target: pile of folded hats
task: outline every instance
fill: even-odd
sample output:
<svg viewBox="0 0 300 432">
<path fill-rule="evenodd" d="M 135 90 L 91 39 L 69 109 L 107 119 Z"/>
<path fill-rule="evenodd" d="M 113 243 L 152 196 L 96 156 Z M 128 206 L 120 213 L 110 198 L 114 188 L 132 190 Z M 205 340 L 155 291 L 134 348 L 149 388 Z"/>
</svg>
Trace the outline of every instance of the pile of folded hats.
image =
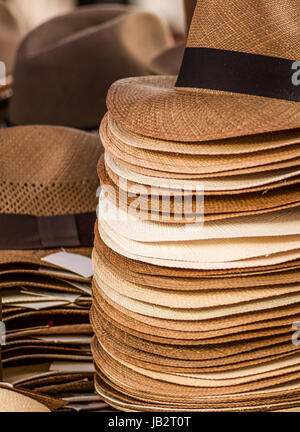
<svg viewBox="0 0 300 432">
<path fill-rule="evenodd" d="M 263 0 L 264 7 L 241 0 L 232 2 L 208 0 L 197 2 L 182 67 L 175 87 L 175 77 L 149 77 L 125 79 L 115 83 L 110 89 L 107 100 L 108 112 L 101 123 L 100 134 L 106 152 L 99 162 L 98 171 L 102 187 L 95 233 L 92 323 L 95 334 L 92 347 L 96 368 L 96 391 L 115 408 L 132 411 L 255 411 L 288 409 L 300 406 L 300 348 L 297 335 L 300 307 L 300 187 L 300 158 L 299 136 L 300 117 L 299 90 L 291 85 L 292 61 L 300 56 L 300 34 L 287 45 L 285 27 L 291 32 L 300 16 L 299 2 Z M 274 78 L 273 59 L 285 65 L 279 69 L 280 80 Z M 239 80 L 241 70 L 251 63 L 253 72 Z M 268 38 L 259 29 L 268 27 Z M 285 28 L 279 25 L 284 16 Z"/>
<path fill-rule="evenodd" d="M 96 162 L 103 151 L 98 138 L 88 133 L 66 128 L 46 126 L 26 126 L 3 129 L 0 136 L 0 294 L 2 298 L 2 320 L 5 325 L 5 344 L 2 348 L 3 379 L 15 387 L 37 392 L 41 395 L 54 395 L 64 401 L 67 409 L 84 410 L 103 410 L 107 406 L 93 393 L 93 366 L 90 347 L 92 333 L 89 321 L 89 310 L 91 303 L 91 282 L 92 270 L 91 255 L 93 240 L 93 229 L 96 217 L 96 193 L 98 185 Z"/>
</svg>

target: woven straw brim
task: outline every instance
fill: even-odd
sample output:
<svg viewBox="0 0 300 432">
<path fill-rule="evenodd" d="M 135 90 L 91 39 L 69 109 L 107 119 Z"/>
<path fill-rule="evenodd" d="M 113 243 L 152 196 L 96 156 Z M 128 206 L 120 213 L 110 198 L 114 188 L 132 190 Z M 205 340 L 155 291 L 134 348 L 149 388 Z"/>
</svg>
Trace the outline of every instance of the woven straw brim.
<svg viewBox="0 0 300 432">
<path fill-rule="evenodd" d="M 293 167 L 260 174 L 241 175 L 239 176 L 194 179 L 190 180 L 186 179 L 181 180 L 175 179 L 158 178 L 136 173 L 123 166 L 121 162 L 116 160 L 107 153 L 105 155 L 105 168 L 108 175 L 116 185 L 120 181 L 128 187 L 131 193 L 143 194 L 146 190 L 148 194 L 167 196 L 182 196 L 183 190 L 184 189 L 185 196 L 196 195 L 195 191 L 197 187 L 202 186 L 206 195 L 219 195 L 266 191 L 275 188 L 300 183 L 300 170 L 297 170 Z"/>
<path fill-rule="evenodd" d="M 95 314 L 99 317 L 99 309 L 110 315 L 116 326 L 122 325 L 127 328 L 129 333 L 139 337 L 144 329 L 151 329 L 147 337 L 141 337 L 143 339 L 152 341 L 151 335 L 156 337 L 153 341 L 175 345 L 181 345 L 180 342 L 177 343 L 173 340 L 184 339 L 183 345 L 198 345 L 204 339 L 206 340 L 215 338 L 224 340 L 241 339 L 239 335 L 249 333 L 250 337 L 245 339 L 253 339 L 252 333 L 266 329 L 266 322 L 270 323 L 270 328 L 274 328 L 283 326 L 299 312 L 299 303 L 295 303 L 290 306 L 281 307 L 268 310 L 255 311 L 254 313 L 248 312 L 241 315 L 224 316 L 218 318 L 195 321 L 166 319 L 162 319 L 141 314 L 130 310 L 113 301 L 94 281 L 93 284 L 94 295 L 93 300 L 93 306 Z M 124 324 L 123 317 L 128 317 L 128 322 Z M 177 336 L 173 337 L 175 332 L 177 332 Z M 276 334 L 276 329 L 271 334 Z"/>
<path fill-rule="evenodd" d="M 95 331 L 96 332 L 102 329 L 102 323 L 98 320 L 103 320 L 107 323 L 110 323 L 120 330 L 145 341 L 154 342 L 166 345 L 172 345 L 191 346 L 204 344 L 207 345 L 221 344 L 266 337 L 280 335 L 289 333 L 292 325 L 294 323 L 295 315 L 254 323 L 247 324 L 229 328 L 206 331 L 201 331 L 201 327 L 198 322 L 199 331 L 195 331 L 189 330 L 188 324 L 185 323 L 185 329 L 177 330 L 155 326 L 149 324 L 144 322 L 140 319 L 134 319 L 131 315 L 127 315 L 125 309 L 117 308 L 112 304 L 108 303 L 103 297 L 94 297 L 92 310 L 91 313 L 93 316 Z"/>
<path fill-rule="evenodd" d="M 204 155 L 230 155 L 257 152 L 274 149 L 290 145 L 299 144 L 300 129 L 295 129 L 281 132 L 261 134 L 214 141 L 188 142 L 186 143 L 178 141 L 161 140 L 137 134 L 127 129 L 114 119 L 110 113 L 107 113 L 101 121 L 108 122 L 109 129 L 112 135 L 128 146 L 140 149 L 181 154 Z"/>
<path fill-rule="evenodd" d="M 237 315 L 246 314 L 258 313 L 262 310 L 267 310 L 271 311 L 276 309 L 290 306 L 300 302 L 300 295 L 294 293 L 278 297 L 272 297 L 267 299 L 255 300 L 250 303 L 241 303 L 237 304 L 195 309 L 177 309 L 137 300 L 135 300 L 118 292 L 115 288 L 102 281 L 98 283 L 99 292 L 103 293 L 115 303 L 132 312 L 161 320 L 196 321 L 209 320 Z"/>
<path fill-rule="evenodd" d="M 96 365 L 119 381 L 123 387 L 123 391 L 130 386 L 135 388 L 136 394 L 143 394 L 141 398 L 148 398 L 151 394 L 159 399 L 166 401 L 184 401 L 194 403 L 201 397 L 220 396 L 230 395 L 270 388 L 277 385 L 286 385 L 299 377 L 299 365 L 296 364 L 298 356 L 297 355 L 287 359 L 270 362 L 270 364 L 254 367 L 252 371 L 245 370 L 240 372 L 234 370 L 220 374 L 224 379 L 214 379 L 218 374 L 209 374 L 209 378 L 205 378 L 205 374 L 184 376 L 183 374 L 169 374 L 152 371 L 130 364 L 130 358 L 126 361 L 120 359 L 112 353 L 106 351 L 99 345 L 94 349 L 96 342 L 94 340 L 93 351 L 94 357 L 96 357 Z M 237 375 L 234 379 L 230 377 Z M 276 370 L 272 370 L 275 366 Z"/>
<path fill-rule="evenodd" d="M 192 310 L 197 309 L 230 305 L 243 304 L 247 302 L 271 299 L 290 294 L 299 292 L 299 284 L 277 286 L 275 291 L 273 287 L 262 287 L 249 289 L 234 289 L 202 291 L 194 291 L 184 292 L 167 290 L 161 291 L 152 287 L 146 288 L 139 284 L 134 284 L 125 280 L 106 268 L 103 262 L 94 260 L 94 266 L 95 270 L 94 277 L 96 283 L 101 286 L 101 282 L 114 288 L 119 294 L 138 301 L 142 301 L 146 303 L 171 308 L 175 310 L 188 309 Z"/>
<path fill-rule="evenodd" d="M 229 269 L 223 270 L 219 269 L 209 270 L 191 270 L 167 267 L 160 266 L 138 261 L 134 259 L 128 258 L 112 250 L 112 249 L 105 245 L 99 234 L 97 226 L 95 228 L 95 250 L 101 255 L 104 253 L 108 260 L 120 269 L 126 273 L 126 269 L 140 275 L 151 275 L 173 277 L 186 277 L 191 278 L 223 276 L 221 277 L 250 275 L 259 275 L 268 273 L 271 274 L 283 271 L 294 270 L 299 268 L 300 262 L 299 260 L 293 260 L 279 264 L 274 264 L 266 266 L 257 267 L 250 267 L 246 269 Z"/>
<path fill-rule="evenodd" d="M 96 335 L 99 342 L 115 355 L 119 351 L 120 358 L 126 361 L 126 356 L 133 365 L 140 366 L 157 372 L 174 373 L 208 373 L 229 371 L 234 368 L 249 367 L 254 366 L 259 362 L 264 363 L 286 357 L 292 354 L 288 352 L 287 347 L 283 345 L 276 349 L 271 350 L 266 341 L 266 350 L 256 350 L 256 352 L 241 353 L 237 355 L 226 355 L 226 346 L 233 346 L 238 347 L 243 345 L 239 342 L 224 344 L 215 343 L 211 346 L 211 350 L 219 351 L 223 349 L 223 357 L 205 360 L 185 359 L 173 358 L 172 352 L 176 352 L 175 346 L 162 348 L 162 345 L 151 342 L 145 343 L 142 339 L 134 338 L 129 334 L 117 329 L 113 324 L 109 330 L 109 323 L 104 324 L 102 317 L 99 321 L 100 326 Z M 203 345 L 187 347 L 181 351 L 181 346 L 177 346 L 177 349 L 183 356 L 185 351 L 193 355 L 197 349 L 203 353 L 208 350 L 204 340 Z M 154 346 L 159 346 L 162 351 L 159 353 L 151 350 Z M 122 336 L 125 343 L 121 343 Z M 252 341 L 247 341 L 250 346 Z M 287 350 L 286 354 L 283 349 Z M 138 346 L 140 340 L 140 347 Z"/>
<path fill-rule="evenodd" d="M 126 412 L 180 412 L 209 412 L 213 413 L 222 412 L 285 412 L 289 411 L 298 413 L 300 404 L 299 399 L 299 394 L 291 392 L 274 392 L 276 396 L 273 399 L 264 399 L 257 394 L 258 400 L 250 399 L 252 395 L 248 392 L 248 401 L 243 403 L 236 403 L 236 398 L 232 402 L 226 401 L 222 406 L 220 398 L 220 404 L 215 403 L 213 406 L 213 400 L 208 400 L 209 404 L 204 401 L 195 405 L 183 403 L 185 402 L 174 403 L 157 401 L 153 398 L 152 400 L 144 400 L 124 394 L 120 388 L 117 390 L 117 386 L 112 383 L 109 378 L 98 370 L 95 380 L 95 388 L 100 397 L 104 400 L 111 406 L 118 410 Z"/>
<path fill-rule="evenodd" d="M 102 122 L 100 129 L 100 136 L 103 144 L 107 152 L 119 159 L 132 165 L 144 167 L 146 163 L 147 169 L 160 170 L 165 172 L 172 178 L 172 172 L 184 174 L 198 174 L 199 176 L 207 174 L 223 172 L 234 175 L 235 171 L 244 170 L 255 168 L 256 172 L 261 170 L 268 171 L 268 165 L 272 165 L 271 169 L 276 169 L 278 163 L 284 162 L 291 166 L 299 165 L 300 161 L 300 146 L 296 145 L 288 146 L 264 151 L 232 155 L 189 155 L 174 153 L 167 153 L 136 148 L 131 147 L 114 137 L 109 129 L 106 117 Z"/>
<path fill-rule="evenodd" d="M 254 275 L 242 273 L 241 276 L 237 275 L 232 277 L 231 273 L 219 276 L 190 278 L 189 277 L 181 278 L 179 283 L 176 277 L 158 276 L 138 273 L 122 266 L 121 262 L 117 265 L 108 259 L 107 249 L 103 243 L 103 248 L 97 244 L 94 253 L 94 260 L 100 259 L 104 264 L 108 268 L 121 278 L 133 283 L 139 283 L 145 287 L 150 287 L 162 290 L 187 291 L 202 290 L 211 290 L 223 289 L 221 290 L 240 288 L 248 288 L 264 286 L 275 286 L 283 284 L 300 283 L 300 274 L 298 270 L 290 270 Z"/>
<path fill-rule="evenodd" d="M 130 78 L 118 81 L 112 85 L 108 93 L 107 100 L 108 110 L 116 120 L 128 130 L 146 136 L 161 139 L 188 142 L 215 140 L 299 128 L 300 124 L 300 112 L 298 103 L 246 95 L 216 94 L 198 91 L 194 93 L 174 90 L 175 77 L 169 76 L 152 77 Z"/>
<path fill-rule="evenodd" d="M 300 201 L 300 193 L 297 185 L 292 185 L 271 190 L 266 194 L 249 193 L 224 196 L 206 196 L 204 201 L 204 220 L 208 221 L 228 218 L 233 217 L 261 214 L 298 206 Z M 162 197 L 153 195 L 149 197 L 142 195 L 133 198 L 128 191 L 122 190 L 109 176 L 105 168 L 104 159 L 100 158 L 98 165 L 98 174 L 102 185 L 112 186 L 116 193 L 117 204 L 125 211 L 131 210 L 132 204 L 138 197 L 139 205 L 137 212 L 141 219 L 161 221 L 165 221 L 171 223 L 194 223 L 196 214 L 190 215 L 186 211 L 182 214 L 183 209 L 182 204 L 171 198 L 169 208 L 170 214 L 164 214 L 166 208 L 162 200 Z M 194 199 L 192 211 L 196 210 Z M 113 199 L 113 197 L 108 194 L 108 199 Z M 203 215 L 197 215 L 198 217 Z"/>
<path fill-rule="evenodd" d="M 184 323 L 183 328 L 174 329 L 156 325 L 152 325 L 147 322 L 142 322 L 146 317 L 131 313 L 129 316 L 126 312 L 126 309 L 116 305 L 110 300 L 101 296 L 97 295 L 97 285 L 95 285 L 96 294 L 93 299 L 93 311 L 90 312 L 94 317 L 94 326 L 101 330 L 101 324 L 100 319 L 111 323 L 119 329 L 136 337 L 151 342 L 155 342 L 167 345 L 181 345 L 190 346 L 202 344 L 206 345 L 210 345 L 218 343 L 226 343 L 272 336 L 289 333 L 292 325 L 297 315 L 289 315 L 257 322 L 220 329 L 210 330 L 201 329 L 201 324 L 197 322 L 198 330 L 196 328 L 195 323 Z M 226 322 L 230 326 L 230 319 Z M 231 323 L 235 324 L 234 319 Z M 97 325 L 97 319 L 100 324 Z"/>
</svg>

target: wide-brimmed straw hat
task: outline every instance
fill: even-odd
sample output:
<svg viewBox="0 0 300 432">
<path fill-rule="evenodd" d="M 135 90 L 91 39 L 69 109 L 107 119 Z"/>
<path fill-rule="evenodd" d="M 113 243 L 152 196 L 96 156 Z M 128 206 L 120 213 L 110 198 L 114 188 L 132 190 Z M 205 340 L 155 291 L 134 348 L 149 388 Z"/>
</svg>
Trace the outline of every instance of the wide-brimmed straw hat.
<svg viewBox="0 0 300 432">
<path fill-rule="evenodd" d="M 83 129 L 96 128 L 105 110 L 105 101 L 107 90 L 114 81 L 124 77 L 146 75 L 150 73 L 150 64 L 153 57 L 172 44 L 172 37 L 168 28 L 155 14 L 144 12 L 137 12 L 124 6 L 113 6 L 102 5 L 80 8 L 68 14 L 57 17 L 36 28 L 23 40 L 16 59 L 14 91 L 9 117 L 10 122 L 15 125 L 36 124 L 46 124 L 78 127 Z"/>
<path fill-rule="evenodd" d="M 278 1 L 264 0 L 258 4 L 244 0 L 237 0 L 230 2 L 213 0 L 197 1 L 197 3 L 190 30 L 184 60 L 177 80 L 172 76 L 133 78 L 119 81 L 112 86 L 108 95 L 108 108 L 115 119 L 128 129 L 146 136 L 168 140 L 192 141 L 213 140 L 297 128 L 300 124 L 300 88 L 297 78 L 297 61 L 300 57 L 300 35 L 297 24 L 300 16 L 300 6 L 298 0 Z"/>
<path fill-rule="evenodd" d="M 45 396 L 38 394 L 29 391 L 16 389 L 12 386 L 8 384 L 4 383 L 0 383 L 0 412 L 49 412 L 56 409 L 63 407 L 65 403 L 57 399 L 50 397 Z"/>
<path fill-rule="evenodd" d="M 22 23 L 14 13 L 13 9 L 10 8 L 8 4 L 4 2 L 0 2 L 0 61 L 5 63 L 6 69 L 6 73 L 9 74 L 12 72 L 15 56 L 18 46 L 21 40 L 24 29 Z"/>
<path fill-rule="evenodd" d="M 46 126 L 27 126 L 2 129 L 0 136 L 0 163 L 1 167 L 0 182 L 1 186 L 0 199 L 0 239 L 0 259 L 1 265 L 9 263 L 29 263 L 42 265 L 42 257 L 62 247 L 71 248 L 86 256 L 93 244 L 93 227 L 95 219 L 96 199 L 96 192 L 98 185 L 96 166 L 97 161 L 102 151 L 102 147 L 97 137 L 91 134 L 67 128 Z"/>
</svg>

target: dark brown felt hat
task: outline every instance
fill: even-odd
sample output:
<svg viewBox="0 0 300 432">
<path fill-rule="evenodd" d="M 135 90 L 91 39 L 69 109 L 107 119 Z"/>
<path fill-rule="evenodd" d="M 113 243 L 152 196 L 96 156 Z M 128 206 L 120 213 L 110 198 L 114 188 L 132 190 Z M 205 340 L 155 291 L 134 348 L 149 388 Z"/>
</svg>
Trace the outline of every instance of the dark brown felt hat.
<svg viewBox="0 0 300 432">
<path fill-rule="evenodd" d="M 177 81 L 172 77 L 139 77 L 122 80 L 112 85 L 108 94 L 108 108 L 112 116 L 128 130 L 148 137 L 186 142 L 222 139 L 297 128 L 300 124 L 300 87 L 297 81 L 298 63 L 300 55 L 300 34 L 299 29 L 300 5 L 298 0 L 264 0 L 258 3 L 245 0 L 236 0 L 229 2 L 225 0 L 199 0 L 196 5 L 183 61 Z"/>
<path fill-rule="evenodd" d="M 34 29 L 23 41 L 18 52 L 14 72 L 14 92 L 9 115 L 10 122 L 15 125 L 38 124 L 61 125 L 82 128 L 96 128 L 106 109 L 105 100 L 107 90 L 114 81 L 129 76 L 139 76 L 149 74 L 151 60 L 160 52 L 172 44 L 172 38 L 168 29 L 157 16 L 147 12 L 137 12 L 128 7 L 100 5 L 80 8 L 66 15 L 57 17 Z"/>
</svg>

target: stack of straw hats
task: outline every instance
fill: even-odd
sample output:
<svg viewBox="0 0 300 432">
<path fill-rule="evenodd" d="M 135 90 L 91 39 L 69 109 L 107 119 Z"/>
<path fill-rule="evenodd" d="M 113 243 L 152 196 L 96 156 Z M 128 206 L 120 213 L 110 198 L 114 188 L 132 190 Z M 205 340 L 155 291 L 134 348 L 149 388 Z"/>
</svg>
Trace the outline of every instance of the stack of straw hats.
<svg viewBox="0 0 300 432">
<path fill-rule="evenodd" d="M 96 217 L 96 194 L 98 183 L 95 164 L 103 151 L 98 138 L 88 133 L 66 128 L 46 126 L 27 126 L 2 129 L 0 137 L 0 294 L 2 298 L 3 344 L 2 351 L 3 379 L 16 387 L 37 392 L 42 395 L 55 395 L 66 402 L 67 409 L 83 410 L 102 409 L 107 406 L 93 392 L 93 366 L 90 347 L 92 333 L 89 321 L 89 310 L 91 303 L 91 290 L 93 229 Z"/>
<path fill-rule="evenodd" d="M 125 79 L 115 83 L 109 91 L 107 100 L 108 112 L 101 123 L 100 134 L 106 153 L 99 161 L 98 172 L 102 186 L 95 234 L 93 296 L 91 320 L 95 334 L 92 347 L 97 372 L 95 382 L 97 392 L 114 407 L 130 411 L 255 411 L 289 409 L 300 405 L 300 349 L 297 335 L 300 307 L 300 222 L 300 163 L 299 131 L 300 121 L 299 88 L 292 84 L 293 63 L 299 57 L 300 36 L 296 29 L 300 14 L 299 1 L 263 0 L 260 5 L 242 0 L 231 2 L 206 0 L 197 2 L 182 67 L 178 78 L 166 76 Z"/>
</svg>

